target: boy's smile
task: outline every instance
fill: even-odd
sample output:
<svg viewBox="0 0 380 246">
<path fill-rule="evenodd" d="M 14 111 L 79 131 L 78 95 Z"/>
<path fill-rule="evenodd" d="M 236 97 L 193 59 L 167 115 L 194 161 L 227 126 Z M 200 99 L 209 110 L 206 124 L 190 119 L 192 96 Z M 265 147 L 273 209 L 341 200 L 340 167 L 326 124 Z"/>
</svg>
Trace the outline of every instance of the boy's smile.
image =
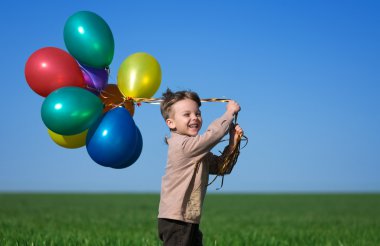
<svg viewBox="0 0 380 246">
<path fill-rule="evenodd" d="M 190 99 L 186 99 L 179 101 L 172 105 L 172 111 L 169 118 L 165 121 L 170 129 L 180 134 L 191 136 L 196 136 L 200 130 L 202 125 L 202 120 L 201 113 L 199 109 L 198 104 L 194 101 Z"/>
</svg>

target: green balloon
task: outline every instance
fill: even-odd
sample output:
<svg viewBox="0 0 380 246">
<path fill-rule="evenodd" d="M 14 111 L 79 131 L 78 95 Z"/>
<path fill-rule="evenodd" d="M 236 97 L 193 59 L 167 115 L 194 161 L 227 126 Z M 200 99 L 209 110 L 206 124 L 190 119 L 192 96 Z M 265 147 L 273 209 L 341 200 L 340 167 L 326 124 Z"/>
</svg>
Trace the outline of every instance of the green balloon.
<svg viewBox="0 0 380 246">
<path fill-rule="evenodd" d="M 114 54 L 114 39 L 110 28 L 106 22 L 98 15 L 92 12 L 86 11 L 80 11 L 69 17 L 65 24 L 64 31 L 64 39 L 66 47 L 71 55 L 73 55 L 81 64 L 97 68 L 105 68 L 111 64 Z"/>
<path fill-rule="evenodd" d="M 80 133 L 91 127 L 102 115 L 103 105 L 100 99 L 92 93 L 84 89 L 77 87 L 64 87 L 50 93 L 44 100 L 41 110 L 42 119 L 47 128 L 56 133 L 63 135 L 72 135 Z"/>
</svg>

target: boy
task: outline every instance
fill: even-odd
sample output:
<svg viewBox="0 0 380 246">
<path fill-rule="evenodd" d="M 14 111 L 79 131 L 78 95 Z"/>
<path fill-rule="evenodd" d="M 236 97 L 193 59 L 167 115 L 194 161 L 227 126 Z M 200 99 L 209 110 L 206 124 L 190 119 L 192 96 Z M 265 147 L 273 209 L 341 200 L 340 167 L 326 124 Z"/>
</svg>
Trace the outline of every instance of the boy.
<svg viewBox="0 0 380 246">
<path fill-rule="evenodd" d="M 231 101 L 227 104 L 226 111 L 222 116 L 211 124 L 203 135 L 198 135 L 202 125 L 202 119 L 200 110 L 201 102 L 199 97 L 196 93 L 189 91 L 179 91 L 174 93 L 168 89 L 163 95 L 163 100 L 161 103 L 161 113 L 165 121 L 171 132 L 171 137 L 167 139 L 168 147 L 168 157 L 165 175 L 163 175 L 162 182 L 158 220 L 158 226 L 159 236 L 165 245 L 202 245 L 202 234 L 199 227 L 202 205 L 208 183 L 208 174 L 216 174 L 217 165 L 221 164 L 222 157 L 228 154 L 233 150 L 237 143 L 239 135 L 243 134 L 242 129 L 237 125 L 230 130 L 230 143 L 225 149 L 221 157 L 213 155 L 210 151 L 226 134 L 230 128 L 235 114 L 240 111 L 240 107 L 238 103 Z"/>
</svg>

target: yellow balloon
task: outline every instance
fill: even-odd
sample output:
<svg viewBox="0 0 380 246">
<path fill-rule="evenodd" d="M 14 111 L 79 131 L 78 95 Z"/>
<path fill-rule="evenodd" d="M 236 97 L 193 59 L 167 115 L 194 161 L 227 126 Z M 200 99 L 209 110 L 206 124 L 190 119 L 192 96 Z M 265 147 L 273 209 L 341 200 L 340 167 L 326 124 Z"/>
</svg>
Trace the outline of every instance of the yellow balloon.
<svg viewBox="0 0 380 246">
<path fill-rule="evenodd" d="M 155 58 L 149 54 L 143 52 L 139 52 L 131 55 L 124 60 L 119 69 L 117 77 L 117 83 L 118 87 L 121 92 L 125 97 L 140 98 L 148 98 L 152 97 L 159 87 L 161 83 L 161 69 L 159 64 Z"/>
<path fill-rule="evenodd" d="M 75 148 L 79 148 L 85 145 L 86 143 L 86 138 L 88 130 L 86 130 L 78 134 L 72 135 L 61 135 L 54 132 L 49 129 L 48 130 L 49 135 L 54 142 L 59 145 L 63 147 L 72 149 Z"/>
</svg>

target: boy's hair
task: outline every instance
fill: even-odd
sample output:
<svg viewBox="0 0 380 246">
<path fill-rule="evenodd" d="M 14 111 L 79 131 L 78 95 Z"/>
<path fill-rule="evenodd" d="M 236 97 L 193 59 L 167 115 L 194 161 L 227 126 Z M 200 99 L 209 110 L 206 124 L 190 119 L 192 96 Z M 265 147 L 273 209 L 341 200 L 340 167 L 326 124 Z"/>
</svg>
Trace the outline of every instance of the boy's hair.
<svg viewBox="0 0 380 246">
<path fill-rule="evenodd" d="M 185 91 L 181 91 L 173 92 L 169 89 L 168 89 L 163 93 L 162 98 L 163 100 L 160 105 L 161 114 L 165 120 L 169 118 L 171 111 L 171 109 L 172 105 L 179 101 L 186 99 L 189 99 L 195 101 L 198 105 L 199 108 L 201 105 L 201 101 L 197 93 L 190 91 L 191 90 Z"/>
</svg>

